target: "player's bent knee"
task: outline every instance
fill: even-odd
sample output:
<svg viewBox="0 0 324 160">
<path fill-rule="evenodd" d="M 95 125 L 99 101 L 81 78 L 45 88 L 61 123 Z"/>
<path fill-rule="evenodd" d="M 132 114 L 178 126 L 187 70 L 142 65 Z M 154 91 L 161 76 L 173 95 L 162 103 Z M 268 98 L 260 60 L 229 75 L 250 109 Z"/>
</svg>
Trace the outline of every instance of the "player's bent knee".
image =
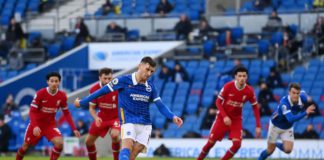
<svg viewBox="0 0 324 160">
<path fill-rule="evenodd" d="M 290 154 L 292 151 L 292 149 L 290 148 L 286 149 L 283 151 L 288 154 Z"/>
<path fill-rule="evenodd" d="M 236 152 L 240 149 L 241 145 L 241 141 L 233 141 L 232 151 L 235 152 Z"/>
<path fill-rule="evenodd" d="M 211 144 L 215 144 L 217 142 L 214 140 L 210 139 L 207 141 Z"/>
<path fill-rule="evenodd" d="M 88 139 L 86 141 L 86 146 L 93 146 L 94 144 L 94 142 Z"/>
<path fill-rule="evenodd" d="M 119 134 L 112 134 L 111 137 L 112 140 L 115 141 L 119 141 Z"/>
</svg>

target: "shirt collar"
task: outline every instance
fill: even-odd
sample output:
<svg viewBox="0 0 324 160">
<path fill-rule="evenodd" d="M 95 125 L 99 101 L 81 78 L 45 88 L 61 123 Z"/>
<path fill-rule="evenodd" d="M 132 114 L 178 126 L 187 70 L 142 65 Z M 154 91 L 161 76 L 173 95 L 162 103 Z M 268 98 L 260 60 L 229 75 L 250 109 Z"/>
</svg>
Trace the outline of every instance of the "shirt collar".
<svg viewBox="0 0 324 160">
<path fill-rule="evenodd" d="M 132 72 L 132 79 L 133 85 L 137 85 L 138 83 L 136 80 L 136 76 L 134 75 L 138 72 L 134 72 L 133 74 Z M 148 86 L 148 82 L 146 80 L 145 84 L 146 88 Z"/>
<path fill-rule="evenodd" d="M 246 85 L 245 83 L 244 85 L 241 89 L 237 86 L 237 82 L 238 81 L 234 80 L 234 84 L 237 90 L 239 90 L 239 91 L 244 89 Z"/>
<path fill-rule="evenodd" d="M 52 94 L 50 91 L 49 87 L 46 87 L 47 92 L 51 95 L 53 96 L 57 94 L 56 93 L 58 92 L 58 90 L 57 88 L 56 92 Z"/>
<path fill-rule="evenodd" d="M 290 95 L 288 95 L 288 100 L 291 106 L 295 106 L 294 105 L 291 100 Z M 302 102 L 300 97 L 299 96 L 298 105 L 302 105 Z"/>
</svg>

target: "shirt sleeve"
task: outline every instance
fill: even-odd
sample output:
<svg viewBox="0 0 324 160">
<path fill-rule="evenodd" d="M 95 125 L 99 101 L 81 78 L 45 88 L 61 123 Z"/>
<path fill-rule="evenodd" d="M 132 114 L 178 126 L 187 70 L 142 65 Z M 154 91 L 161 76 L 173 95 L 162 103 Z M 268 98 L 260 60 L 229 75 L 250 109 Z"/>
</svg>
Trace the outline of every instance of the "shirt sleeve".
<svg viewBox="0 0 324 160">
<path fill-rule="evenodd" d="M 33 125 L 38 126 L 37 117 L 37 112 L 40 110 L 38 110 L 41 105 L 41 101 L 42 97 L 41 95 L 42 95 L 40 91 L 38 91 L 35 95 L 33 100 L 30 106 L 31 106 L 29 113 L 30 119 L 30 123 Z"/>
<path fill-rule="evenodd" d="M 226 84 L 221 90 L 218 96 L 218 98 L 217 98 L 215 103 L 217 108 L 218 108 L 218 109 L 220 113 L 223 117 L 227 117 L 227 114 L 224 109 L 224 105 L 223 105 L 227 94 L 227 90 L 228 90 L 226 86 Z"/>
<path fill-rule="evenodd" d="M 118 90 L 119 90 L 125 87 L 126 83 L 125 84 L 126 79 L 123 77 L 118 77 L 116 78 L 115 78 L 112 80 L 107 84 L 108 87 L 111 92 Z"/>
<path fill-rule="evenodd" d="M 258 104 L 257 99 L 257 98 L 253 89 L 252 87 L 251 89 L 251 94 L 250 92 L 251 95 L 249 99 L 249 103 L 250 102 L 252 106 L 254 106 Z"/>
<path fill-rule="evenodd" d="M 161 99 L 157 90 L 155 86 L 153 84 L 152 89 L 152 94 L 151 98 L 153 102 L 155 102 L 159 100 L 161 100 Z"/>
<path fill-rule="evenodd" d="M 218 95 L 218 98 L 223 101 L 225 101 L 223 100 L 227 98 L 227 94 L 228 90 L 227 92 L 228 89 L 225 85 L 221 90 Z"/>
<path fill-rule="evenodd" d="M 98 100 L 96 99 L 92 100 L 90 103 L 89 101 L 90 105 L 95 106 L 98 104 Z M 89 90 L 90 95 L 91 94 L 95 91 L 92 87 L 90 90 Z"/>
<path fill-rule="evenodd" d="M 41 91 L 38 91 L 35 95 L 32 102 L 30 106 L 38 109 L 39 107 L 40 105 L 41 107 L 41 99 L 42 99 L 41 95 Z"/>
<path fill-rule="evenodd" d="M 67 110 L 68 109 L 67 100 L 67 96 L 64 92 L 61 103 L 60 105 L 62 110 Z"/>
</svg>

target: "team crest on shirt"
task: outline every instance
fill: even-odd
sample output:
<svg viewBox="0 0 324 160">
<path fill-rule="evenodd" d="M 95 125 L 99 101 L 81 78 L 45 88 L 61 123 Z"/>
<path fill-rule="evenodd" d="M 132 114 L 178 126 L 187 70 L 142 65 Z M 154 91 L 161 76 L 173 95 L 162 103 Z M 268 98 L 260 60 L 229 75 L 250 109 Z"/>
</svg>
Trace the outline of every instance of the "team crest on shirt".
<svg viewBox="0 0 324 160">
<path fill-rule="evenodd" d="M 282 105 L 282 110 L 284 114 L 287 110 L 287 106 L 286 105 Z"/>
<path fill-rule="evenodd" d="M 112 84 L 115 85 L 117 85 L 119 81 L 118 80 L 117 78 L 116 78 L 112 80 Z"/>
<path fill-rule="evenodd" d="M 119 123 L 116 121 L 115 120 L 114 125 L 115 127 L 119 127 Z"/>
<path fill-rule="evenodd" d="M 246 95 L 245 94 L 242 98 L 242 102 L 243 101 L 246 99 Z"/>
<path fill-rule="evenodd" d="M 57 107 L 58 105 L 59 107 L 61 100 L 58 100 L 56 103 Z"/>
<path fill-rule="evenodd" d="M 151 92 L 152 90 L 151 86 L 149 85 L 147 85 L 146 90 L 147 92 Z"/>
</svg>

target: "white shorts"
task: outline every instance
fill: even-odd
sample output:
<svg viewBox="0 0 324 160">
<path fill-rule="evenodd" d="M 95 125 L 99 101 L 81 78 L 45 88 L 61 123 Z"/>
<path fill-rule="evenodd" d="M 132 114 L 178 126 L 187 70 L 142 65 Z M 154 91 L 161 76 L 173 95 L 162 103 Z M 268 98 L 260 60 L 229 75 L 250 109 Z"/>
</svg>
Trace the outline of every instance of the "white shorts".
<svg viewBox="0 0 324 160">
<path fill-rule="evenodd" d="M 121 126 L 121 140 L 129 138 L 134 140 L 134 141 L 139 143 L 145 146 L 145 148 L 141 151 L 144 153 L 146 153 L 148 147 L 149 139 L 151 135 L 152 129 L 152 125 L 144 125 L 138 124 L 126 123 Z"/>
<path fill-rule="evenodd" d="M 284 141 L 289 141 L 293 142 L 294 140 L 294 134 L 293 127 L 292 127 L 288 129 L 281 129 L 277 127 L 272 124 L 271 120 L 270 119 L 268 132 L 268 136 L 267 138 L 268 142 L 272 143 L 276 143 L 277 140 L 280 135 L 280 138 Z"/>
</svg>

